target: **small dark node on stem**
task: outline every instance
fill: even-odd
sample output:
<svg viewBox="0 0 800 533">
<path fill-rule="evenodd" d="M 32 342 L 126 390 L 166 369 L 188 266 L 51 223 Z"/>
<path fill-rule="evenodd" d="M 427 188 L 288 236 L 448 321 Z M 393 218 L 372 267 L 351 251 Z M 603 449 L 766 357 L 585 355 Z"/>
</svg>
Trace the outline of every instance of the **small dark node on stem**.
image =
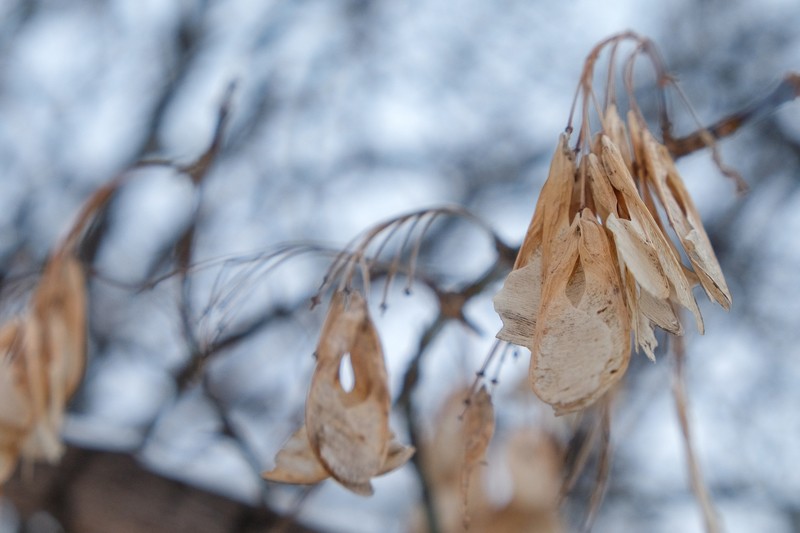
<svg viewBox="0 0 800 533">
<path fill-rule="evenodd" d="M 405 288 L 404 291 L 403 291 L 406 296 L 410 296 L 412 294 L 412 290 L 409 288 Z"/>
<path fill-rule="evenodd" d="M 492 378 L 490 382 L 493 385 L 497 385 L 499 383 L 499 379 L 497 378 Z"/>
<path fill-rule="evenodd" d="M 310 298 L 310 309 L 312 309 L 312 310 L 321 303 L 321 297 L 318 295 L 316 295 Z"/>
<path fill-rule="evenodd" d="M 476 376 L 479 378 L 484 378 L 485 376 L 485 372 L 484 370 L 480 370 L 476 372 Z"/>
</svg>

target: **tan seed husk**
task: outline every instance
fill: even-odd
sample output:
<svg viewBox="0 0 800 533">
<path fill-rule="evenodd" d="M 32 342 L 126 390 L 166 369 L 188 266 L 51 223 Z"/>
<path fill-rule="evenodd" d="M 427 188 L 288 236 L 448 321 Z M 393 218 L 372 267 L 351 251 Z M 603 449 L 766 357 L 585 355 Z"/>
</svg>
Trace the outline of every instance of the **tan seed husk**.
<svg viewBox="0 0 800 533">
<path fill-rule="evenodd" d="M 372 495 L 371 478 L 388 472 L 403 465 L 414 454 L 414 449 L 398 442 L 389 428 L 388 421 L 390 402 L 385 364 L 377 332 L 369 316 L 366 303 L 359 293 L 346 294 L 340 291 L 334 294 L 322 330 L 317 350 L 317 362 L 306 403 L 305 424 L 293 435 L 276 456 L 276 468 L 262 475 L 268 480 L 291 483 L 316 483 L 330 476 L 350 490 L 361 495 Z M 339 376 L 341 361 L 349 353 L 354 375 L 353 389 L 347 392 L 341 384 Z"/>
<path fill-rule="evenodd" d="M 533 389 L 541 399 L 553 406 L 558 415 L 582 409 L 600 398 L 624 374 L 630 355 L 630 325 L 618 271 L 613 268 L 614 263 L 605 231 L 587 209 L 575 218 L 551 276 L 545 280 L 542 296 L 542 305 L 533 345 L 530 374 Z"/>
<path fill-rule="evenodd" d="M 665 209 L 667 216 L 683 247 L 701 284 L 711 300 L 716 302 L 727 310 L 731 304 L 731 296 L 722 272 L 699 215 L 666 147 L 657 142 L 650 132 L 646 130 L 642 133 L 644 138 L 643 142 L 647 175 L 652 182 L 657 195 Z"/>
</svg>

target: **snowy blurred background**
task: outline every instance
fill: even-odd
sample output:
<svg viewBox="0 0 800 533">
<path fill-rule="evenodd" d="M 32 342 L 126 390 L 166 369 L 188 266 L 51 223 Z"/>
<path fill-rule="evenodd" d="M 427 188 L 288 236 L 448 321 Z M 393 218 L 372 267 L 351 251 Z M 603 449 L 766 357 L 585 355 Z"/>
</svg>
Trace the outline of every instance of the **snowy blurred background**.
<svg viewBox="0 0 800 533">
<path fill-rule="evenodd" d="M 418 480 L 410 466 L 377 481 L 374 498 L 356 497 L 329 481 L 311 492 L 263 483 L 258 476 L 300 421 L 322 309 L 307 310 L 329 257 L 305 254 L 272 268 L 269 261 L 214 263 L 193 273 L 189 307 L 198 345 L 230 340 L 195 373 L 182 321 L 179 283 L 170 278 L 150 290 L 137 290 L 146 280 L 170 270 L 170 248 L 196 215 L 194 263 L 266 253 L 280 243 L 310 241 L 342 246 L 367 226 L 402 212 L 444 203 L 462 204 L 486 221 L 511 247 L 520 244 L 559 133 L 564 127 L 584 57 L 597 40 L 629 28 L 653 38 L 705 124 L 766 95 L 788 71 L 800 69 L 800 3 L 788 1 L 683 0 L 674 2 L 415 1 L 95 0 L 0 0 L 0 269 L 4 277 L 3 316 L 14 308 L 34 272 L 92 191 L 145 155 L 187 164 L 203 151 L 212 137 L 218 106 L 229 82 L 237 80 L 231 119 L 222 149 L 197 198 L 186 175 L 161 168 L 145 170 L 114 201 L 92 263 L 90 367 L 67 420 L 64 439 L 79 451 L 72 465 L 34 513 L 24 486 L 37 484 L 36 474 L 17 482 L 0 509 L 3 531 L 96 531 L 77 519 L 89 512 L 68 491 L 75 478 L 91 486 L 90 449 L 120 452 L 160 476 L 232 499 L 240 506 L 291 515 L 281 525 L 292 530 L 296 521 L 319 531 L 407 531 L 420 498 Z M 800 102 L 793 102 L 721 144 L 725 161 L 744 175 L 752 190 L 741 198 L 703 151 L 681 160 L 680 168 L 704 218 L 734 295 L 730 313 L 704 302 L 707 335 L 688 334 L 688 386 L 700 462 L 728 532 L 800 532 L 800 187 Z M 671 361 L 664 355 L 654 366 L 637 355 L 613 419 L 614 460 L 609 489 L 595 531 L 702 531 L 702 522 L 685 473 L 685 458 L 670 391 Z M 425 355 L 414 401 L 429 431 L 441 400 L 474 376 L 500 324 L 490 305 L 496 284 L 467 306 L 467 317 L 483 334 L 449 323 Z M 473 280 L 496 260 L 491 240 L 473 224 L 447 223 L 434 227 L 419 268 L 449 289 Z M 375 310 L 395 395 L 423 331 L 436 318 L 436 298 L 422 286 L 410 298 L 393 290 L 385 315 Z M 498 432 L 546 419 L 532 398 L 503 411 L 527 371 L 527 353 L 505 364 L 498 389 Z M 151 526 L 123 531 L 151 531 L 173 511 L 164 506 L 149 508 Z M 681 134 L 693 129 L 688 113 L 676 102 L 674 120 Z M 205 531 L 250 531 L 245 528 L 207 520 Z M 501 477 L 488 485 L 499 501 L 508 497 Z M 400 412 L 393 414 L 398 435 L 405 432 Z M 581 484 L 574 499 L 589 498 Z"/>
</svg>

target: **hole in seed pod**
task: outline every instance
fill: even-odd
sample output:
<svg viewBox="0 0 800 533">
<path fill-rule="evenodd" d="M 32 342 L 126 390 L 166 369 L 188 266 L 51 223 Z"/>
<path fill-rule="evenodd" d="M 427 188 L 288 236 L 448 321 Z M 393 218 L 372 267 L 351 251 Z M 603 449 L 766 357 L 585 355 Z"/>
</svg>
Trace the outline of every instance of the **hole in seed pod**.
<svg viewBox="0 0 800 533">
<path fill-rule="evenodd" d="M 345 353 L 341 360 L 339 370 L 339 381 L 342 388 L 345 392 L 351 392 L 354 387 L 354 374 L 351 359 L 349 353 Z"/>
</svg>

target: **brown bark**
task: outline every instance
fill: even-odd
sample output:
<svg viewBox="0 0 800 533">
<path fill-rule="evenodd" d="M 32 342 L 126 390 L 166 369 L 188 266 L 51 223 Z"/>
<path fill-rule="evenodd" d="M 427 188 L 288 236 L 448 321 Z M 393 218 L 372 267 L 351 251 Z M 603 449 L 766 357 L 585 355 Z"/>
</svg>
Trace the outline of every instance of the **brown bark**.
<svg viewBox="0 0 800 533">
<path fill-rule="evenodd" d="M 147 470 L 128 454 L 82 449 L 71 447 L 58 466 L 38 466 L 28 469 L 23 466 L 3 490 L 3 495 L 13 502 L 23 522 L 36 511 L 45 511 L 55 518 L 67 532 L 84 533 L 235 533 L 249 533 L 275 531 L 292 532 L 315 532 L 264 508 L 258 508 L 175 481 L 166 479 Z"/>
</svg>

